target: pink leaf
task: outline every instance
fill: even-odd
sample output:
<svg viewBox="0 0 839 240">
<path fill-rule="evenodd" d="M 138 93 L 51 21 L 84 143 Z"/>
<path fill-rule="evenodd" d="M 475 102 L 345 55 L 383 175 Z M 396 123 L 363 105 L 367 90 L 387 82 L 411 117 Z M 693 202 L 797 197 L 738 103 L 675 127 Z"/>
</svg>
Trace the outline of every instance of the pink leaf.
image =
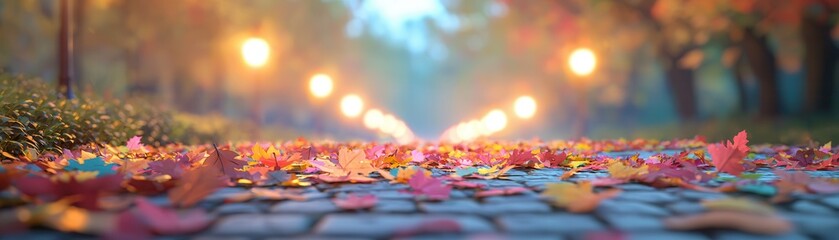
<svg viewBox="0 0 839 240">
<path fill-rule="evenodd" d="M 432 200 L 444 200 L 448 199 L 451 191 L 451 187 L 446 185 L 442 184 L 442 181 L 426 175 L 423 171 L 416 171 L 416 172 L 408 182 L 408 183 L 412 190 L 412 194 L 417 195 L 421 195 L 426 197 Z"/>
<path fill-rule="evenodd" d="M 345 198 L 341 199 L 337 198 L 332 199 L 333 203 L 341 209 L 350 210 L 366 209 L 374 207 L 378 201 L 377 197 L 374 195 L 367 195 L 359 196 L 354 194 L 350 194 Z"/>
<path fill-rule="evenodd" d="M 129 151 L 136 150 L 141 148 L 144 147 L 142 143 L 141 142 L 141 136 L 135 136 L 131 138 L 130 138 L 127 143 L 126 146 L 127 147 Z"/>
</svg>

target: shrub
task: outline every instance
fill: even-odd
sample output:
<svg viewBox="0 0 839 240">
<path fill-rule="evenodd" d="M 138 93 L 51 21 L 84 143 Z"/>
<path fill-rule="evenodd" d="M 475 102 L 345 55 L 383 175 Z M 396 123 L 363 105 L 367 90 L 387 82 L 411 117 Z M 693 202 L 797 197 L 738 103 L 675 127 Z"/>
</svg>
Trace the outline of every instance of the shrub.
<svg viewBox="0 0 839 240">
<path fill-rule="evenodd" d="M 89 97 L 82 97 L 71 100 L 64 98 L 55 92 L 55 88 L 39 80 L 20 76 L 0 75 L 0 115 L 0 153 L 7 158 L 14 158 L 21 155 L 28 150 L 58 152 L 65 148 L 71 148 L 90 143 L 124 144 L 127 139 L 135 135 L 144 135 L 143 141 L 152 144 L 164 144 L 170 142 L 169 134 L 172 130 L 172 113 L 156 110 L 149 104 L 131 104 L 118 101 L 104 101 Z"/>
</svg>

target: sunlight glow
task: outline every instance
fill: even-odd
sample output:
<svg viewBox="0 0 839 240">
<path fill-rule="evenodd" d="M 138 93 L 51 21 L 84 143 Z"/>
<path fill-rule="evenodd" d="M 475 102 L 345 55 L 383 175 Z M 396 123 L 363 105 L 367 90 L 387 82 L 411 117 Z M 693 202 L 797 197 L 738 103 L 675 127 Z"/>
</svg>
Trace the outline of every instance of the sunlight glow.
<svg viewBox="0 0 839 240">
<path fill-rule="evenodd" d="M 514 107 L 515 114 L 520 118 L 524 119 L 528 119 L 534 116 L 536 111 L 536 101 L 532 97 L 528 96 L 521 96 L 515 100 Z"/>
<path fill-rule="evenodd" d="M 586 76 L 591 74 L 594 70 L 596 66 L 597 62 L 596 57 L 593 51 L 587 48 L 578 48 L 573 51 L 569 57 L 568 61 L 571 71 L 577 75 L 582 76 Z"/>
<path fill-rule="evenodd" d="M 258 38 L 248 38 L 243 44 L 241 49 L 243 58 L 246 64 L 254 68 L 259 68 L 265 65 L 269 59 L 270 53 L 270 47 L 268 43 L 264 39 Z"/>
<path fill-rule="evenodd" d="M 365 126 L 369 129 L 377 129 L 383 122 L 384 116 L 383 112 L 377 109 L 369 109 L 365 114 L 363 118 L 363 122 Z"/>
<path fill-rule="evenodd" d="M 317 74 L 311 77 L 309 85 L 310 91 L 314 97 L 319 98 L 324 98 L 328 96 L 332 93 L 333 87 L 333 82 L 332 78 L 328 75 L 324 74 Z"/>
<path fill-rule="evenodd" d="M 350 94 L 342 98 L 340 107 L 343 114 L 348 117 L 354 118 L 359 116 L 363 110 L 364 105 L 363 101 L 359 96 L 354 94 Z"/>
<path fill-rule="evenodd" d="M 498 109 L 493 109 L 482 118 L 481 120 L 487 132 L 487 133 L 483 135 L 488 135 L 502 130 L 506 127 L 507 123 L 507 116 L 502 110 Z"/>
</svg>

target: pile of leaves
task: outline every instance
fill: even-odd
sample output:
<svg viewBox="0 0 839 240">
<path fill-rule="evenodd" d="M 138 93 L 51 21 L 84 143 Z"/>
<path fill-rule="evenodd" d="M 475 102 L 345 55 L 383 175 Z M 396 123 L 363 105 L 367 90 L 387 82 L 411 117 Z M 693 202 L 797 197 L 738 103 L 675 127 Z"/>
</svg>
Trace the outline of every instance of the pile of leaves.
<svg viewBox="0 0 839 240">
<path fill-rule="evenodd" d="M 144 134 L 148 142 L 159 144 L 170 143 L 171 126 L 172 118 L 170 113 L 154 109 L 150 104 L 128 104 L 116 101 L 108 102 L 89 97 L 85 97 L 69 100 L 56 93 L 55 88 L 39 80 L 20 76 L 0 75 L 0 110 L 0 153 L 6 158 L 14 158 L 25 153 L 60 152 L 67 148 L 76 148 L 87 143 L 101 143 L 116 144 L 134 135 Z"/>
<path fill-rule="evenodd" d="M 798 170 L 836 170 L 839 165 L 839 150 L 828 144 L 818 148 L 794 148 L 783 146 L 749 146 L 746 132 L 741 132 L 730 141 L 708 144 L 701 138 L 665 141 L 647 140 L 605 140 L 498 142 L 479 141 L 461 144 L 433 143 L 396 144 L 311 142 L 301 139 L 286 142 L 183 146 L 173 145 L 154 147 L 144 145 L 140 136 L 133 137 L 118 146 L 107 145 L 88 145 L 55 153 L 14 155 L 18 160 L 0 167 L 0 188 L 6 213 L 0 212 L 4 232 L 25 230 L 35 225 L 63 231 L 106 236 L 129 236 L 144 237 L 187 233 L 201 230 L 212 222 L 201 207 L 216 190 L 225 187 L 244 187 L 250 190 L 222 199 L 226 202 L 257 200 L 274 201 L 306 201 L 305 187 L 319 184 L 388 182 L 408 185 L 405 191 L 421 201 L 447 201 L 453 188 L 473 190 L 476 198 L 540 191 L 545 201 L 565 211 L 583 213 L 595 210 L 601 201 L 621 194 L 615 185 L 632 182 L 658 187 L 679 187 L 708 192 L 745 192 L 766 195 L 765 204 L 788 201 L 792 195 L 803 192 L 816 194 L 839 193 L 839 182 L 835 179 L 815 178 Z M 674 229 L 694 229 L 723 227 L 768 234 L 782 233 L 792 229 L 786 221 L 760 209 L 749 208 L 741 201 L 728 199 L 721 202 L 702 203 L 709 209 L 726 210 L 705 215 L 668 219 L 666 225 Z M 529 171 L 550 168 L 561 170 L 554 183 L 547 184 L 544 190 L 526 187 L 490 188 L 469 179 L 503 179 L 510 170 Z M 335 205 L 350 211 L 363 211 L 378 204 L 375 195 L 350 195 L 333 197 Z M 611 157 L 603 152 L 659 151 L 666 149 L 682 151 L 676 154 L 659 154 L 644 158 L 638 155 Z M 769 184 L 757 182 L 755 171 L 760 168 L 774 168 L 780 179 Z M 574 175 L 582 172 L 607 172 L 609 176 L 590 180 L 576 179 Z M 166 195 L 169 202 L 152 204 L 148 196 Z M 747 220 L 752 224 L 729 224 L 720 218 Z M 425 231 L 430 227 L 423 225 L 411 231 Z"/>
</svg>

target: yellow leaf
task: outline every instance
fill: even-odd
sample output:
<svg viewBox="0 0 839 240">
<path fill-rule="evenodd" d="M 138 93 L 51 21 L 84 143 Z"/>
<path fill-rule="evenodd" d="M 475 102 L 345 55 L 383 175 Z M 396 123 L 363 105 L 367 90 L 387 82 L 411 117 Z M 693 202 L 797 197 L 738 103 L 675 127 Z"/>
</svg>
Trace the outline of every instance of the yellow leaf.
<svg viewBox="0 0 839 240">
<path fill-rule="evenodd" d="M 631 179 L 638 176 L 643 175 L 648 173 L 648 165 L 644 165 L 638 168 L 633 168 L 624 164 L 620 161 L 612 161 L 608 166 L 607 170 L 610 174 L 612 178 L 623 179 Z"/>
<path fill-rule="evenodd" d="M 735 211 L 768 215 L 774 214 L 774 210 L 771 206 L 745 198 L 724 198 L 726 199 L 706 200 L 701 203 L 702 206 L 710 210 L 720 210 Z"/>
<path fill-rule="evenodd" d="M 583 181 L 578 184 L 565 182 L 546 184 L 546 190 L 541 194 L 548 198 L 554 206 L 566 208 L 569 212 L 578 213 L 590 212 L 596 209 L 599 204 L 602 200 L 617 196 L 621 191 L 617 189 L 611 189 L 598 193 L 594 193 L 592 185 L 587 181 Z"/>
</svg>

